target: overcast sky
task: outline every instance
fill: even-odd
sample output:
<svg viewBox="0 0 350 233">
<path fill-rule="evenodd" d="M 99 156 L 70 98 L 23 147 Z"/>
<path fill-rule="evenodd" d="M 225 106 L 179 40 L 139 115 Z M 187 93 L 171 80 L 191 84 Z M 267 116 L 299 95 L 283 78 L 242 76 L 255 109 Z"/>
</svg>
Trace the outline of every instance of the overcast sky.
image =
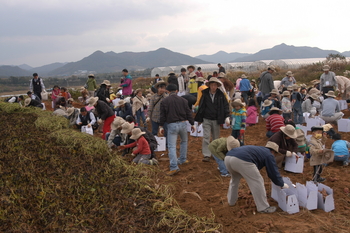
<svg viewBox="0 0 350 233">
<path fill-rule="evenodd" d="M 289 45 L 318 47 L 322 49 L 333 49 L 342 52 L 350 50 L 350 32 L 348 28 L 349 20 L 349 0 L 335 0 L 331 1 L 317 0 L 269 1 L 253 0 L 238 1 L 230 0 L 175 0 L 171 1 L 161 0 L 0 0 L 0 65 L 19 65 L 24 63 L 34 67 L 57 62 L 68 62 L 80 60 L 98 50 L 105 52 L 112 51 L 116 52 L 131 51 L 136 52 L 156 50 L 160 47 L 165 47 L 173 51 L 195 56 L 202 54 L 213 54 L 220 50 L 228 52 L 255 53 L 262 49 L 270 48 L 283 42 Z"/>
</svg>

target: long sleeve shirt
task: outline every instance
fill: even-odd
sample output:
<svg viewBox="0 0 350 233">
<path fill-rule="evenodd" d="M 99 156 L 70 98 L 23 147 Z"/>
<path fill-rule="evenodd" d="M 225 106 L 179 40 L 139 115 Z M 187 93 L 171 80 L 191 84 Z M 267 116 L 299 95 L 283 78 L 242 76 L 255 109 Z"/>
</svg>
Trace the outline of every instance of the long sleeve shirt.
<svg viewBox="0 0 350 233">
<path fill-rule="evenodd" d="M 284 123 L 284 119 L 281 115 L 277 114 L 273 114 L 266 118 L 266 127 L 267 131 L 271 131 L 271 132 L 275 133 L 279 131 L 280 131 L 280 127 L 285 126 Z"/>
<path fill-rule="evenodd" d="M 282 109 L 283 113 L 291 113 L 292 111 L 292 107 L 291 102 L 288 97 L 283 97 L 282 102 Z"/>
<path fill-rule="evenodd" d="M 86 113 L 89 114 L 89 119 L 87 123 L 91 125 L 94 125 L 96 123 L 96 119 L 93 113 L 91 112 Z M 81 124 L 82 120 L 79 115 L 76 120 L 76 124 L 79 125 L 80 122 Z"/>
<path fill-rule="evenodd" d="M 244 161 L 248 162 L 253 163 L 257 166 L 258 170 L 260 170 L 264 167 L 266 167 L 267 174 L 274 184 L 283 188 L 284 182 L 278 170 L 274 155 L 270 152 L 270 149 L 260 146 L 256 146 L 248 145 L 246 146 L 238 147 L 231 150 L 225 155 L 228 156 L 233 156 Z"/>
<path fill-rule="evenodd" d="M 337 90 L 338 89 L 337 82 L 337 80 L 335 78 L 335 73 L 331 71 L 330 70 L 327 74 L 325 73 L 322 74 L 320 78 L 320 85 L 321 89 L 322 87 L 326 87 L 335 86 Z"/>
<path fill-rule="evenodd" d="M 125 145 L 125 148 L 137 147 L 137 149 L 133 151 L 133 154 L 138 155 L 136 154 L 146 155 L 150 155 L 151 153 L 151 151 L 148 143 L 146 139 L 142 136 L 140 136 L 136 141 L 127 145 Z"/>
<path fill-rule="evenodd" d="M 168 96 L 166 93 L 164 93 L 161 95 L 156 94 L 151 97 L 150 103 L 148 107 L 148 115 L 152 121 L 159 123 L 160 121 L 160 107 L 161 103 L 164 99 L 164 98 Z"/>
<path fill-rule="evenodd" d="M 323 110 L 322 111 L 322 116 L 328 117 L 333 116 L 336 112 L 340 112 L 339 102 L 333 98 L 331 97 L 329 97 L 323 101 L 322 106 Z"/>
<path fill-rule="evenodd" d="M 259 85 L 259 89 L 262 93 L 266 95 L 267 94 L 271 92 L 274 87 L 274 82 L 272 75 L 267 71 L 266 71 L 261 74 L 260 79 L 261 80 Z"/>
<path fill-rule="evenodd" d="M 247 117 L 246 110 L 242 108 L 238 110 L 234 109 L 233 108 L 231 116 L 232 120 L 232 129 L 235 130 L 245 130 L 246 128 L 246 119 Z"/>
<path fill-rule="evenodd" d="M 194 106 L 198 106 L 201 98 L 202 96 L 202 91 L 208 88 L 208 86 L 204 84 L 202 85 L 198 88 L 197 99 L 196 104 L 195 102 Z"/>
</svg>

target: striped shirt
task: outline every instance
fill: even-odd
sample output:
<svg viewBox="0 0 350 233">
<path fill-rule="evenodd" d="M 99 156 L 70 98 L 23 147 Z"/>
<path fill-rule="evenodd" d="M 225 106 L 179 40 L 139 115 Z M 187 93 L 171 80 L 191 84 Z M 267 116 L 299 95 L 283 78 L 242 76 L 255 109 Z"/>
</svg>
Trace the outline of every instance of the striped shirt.
<svg viewBox="0 0 350 233">
<path fill-rule="evenodd" d="M 280 131 L 280 127 L 285 126 L 284 123 L 284 119 L 281 115 L 277 114 L 273 114 L 266 118 L 266 127 L 267 131 L 271 131 L 271 132 L 275 133 L 279 131 Z"/>
</svg>

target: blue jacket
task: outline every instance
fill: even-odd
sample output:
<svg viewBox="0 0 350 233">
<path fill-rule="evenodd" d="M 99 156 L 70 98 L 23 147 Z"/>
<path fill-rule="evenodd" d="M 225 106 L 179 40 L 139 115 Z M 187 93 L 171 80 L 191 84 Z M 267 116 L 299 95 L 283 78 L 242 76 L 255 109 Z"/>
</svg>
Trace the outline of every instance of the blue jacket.
<svg viewBox="0 0 350 233">
<path fill-rule="evenodd" d="M 248 145 L 246 146 L 238 147 L 231 150 L 225 155 L 228 156 L 233 156 L 247 162 L 253 163 L 257 166 L 258 170 L 260 170 L 264 167 L 266 167 L 267 174 L 274 184 L 283 188 L 284 182 L 278 170 L 278 169 L 274 155 L 270 152 L 270 149 L 260 146 L 256 146 Z"/>
<path fill-rule="evenodd" d="M 336 140 L 332 145 L 332 149 L 334 152 L 334 156 L 347 155 L 349 154 L 348 147 L 349 149 L 349 142 L 348 142 L 344 140 Z"/>
<path fill-rule="evenodd" d="M 251 86 L 250 82 L 247 78 L 243 78 L 240 82 L 240 83 L 239 87 L 240 91 L 247 91 L 251 90 Z"/>
</svg>

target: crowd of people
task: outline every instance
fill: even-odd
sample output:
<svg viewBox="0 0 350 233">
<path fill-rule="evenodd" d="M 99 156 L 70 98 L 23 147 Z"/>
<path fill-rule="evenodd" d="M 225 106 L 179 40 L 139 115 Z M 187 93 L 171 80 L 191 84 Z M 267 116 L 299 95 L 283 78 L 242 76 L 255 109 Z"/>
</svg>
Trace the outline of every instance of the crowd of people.
<svg viewBox="0 0 350 233">
<path fill-rule="evenodd" d="M 270 65 L 257 80 L 250 79 L 244 74 L 234 83 L 227 78 L 224 67 L 219 63 L 218 70 L 205 78 L 200 67 L 196 68 L 191 65 L 182 69 L 178 76 L 172 71 L 165 80 L 156 75 L 151 88 L 146 90 L 132 88 L 132 78 L 124 68 L 120 85 L 114 93 L 109 80 L 105 80 L 98 86 L 93 74 L 90 74 L 78 100 L 86 106 L 79 109 L 74 108 L 72 98 L 66 88 L 54 86 L 51 95 L 53 114 L 65 117 L 69 120 L 69 124 L 80 129 L 84 126 L 102 131 L 102 139 L 106 141 L 109 148 L 122 151 L 122 155 L 131 154 L 133 164 L 143 164 L 154 165 L 158 164 L 155 153 L 157 146 L 157 136 L 166 137 L 166 146 L 170 163 L 167 175 L 173 175 L 179 172 L 181 165 L 189 163 L 187 155 L 189 124 L 192 132 L 196 131 L 196 121 L 203 127 L 202 151 L 202 162 L 210 162 L 212 157 L 216 162 L 221 176 L 231 178 L 228 194 L 229 205 L 234 205 L 238 197 L 238 185 L 242 177 L 246 180 L 254 198 L 258 212 L 271 213 L 277 209 L 268 205 L 263 179 L 259 170 L 266 167 L 268 177 L 281 188 L 289 188 L 283 181 L 278 169 L 283 168 L 286 157 L 300 158 L 297 153 L 305 154 L 314 168 L 313 181 L 323 182 L 321 175 L 324 165 L 332 161 L 342 161 L 343 166 L 348 166 L 350 143 L 341 139 L 341 135 L 335 132 L 332 125 L 344 116 L 334 93 L 338 91 L 341 98 L 348 98 L 350 86 L 340 89 L 339 80 L 326 64 L 319 80 L 315 80 L 309 88 L 297 85 L 297 80 L 291 71 L 287 72 L 279 87 L 275 87 L 273 77 L 276 68 Z M 25 100 L 23 96 L 13 97 L 6 101 L 13 103 L 24 101 L 24 106 L 45 107 L 41 100 L 41 94 L 45 87 L 42 79 L 35 73 L 30 84 L 30 89 Z M 247 127 L 253 127 L 258 123 L 259 115 L 266 121 L 266 146 L 245 145 L 244 135 Z M 317 115 L 327 123 L 323 126 L 315 126 L 311 128 L 312 134 L 308 141 L 301 127 L 306 118 L 313 118 Z M 231 137 L 220 137 L 220 127 L 231 128 Z M 329 139 L 335 140 L 331 149 L 325 149 L 325 142 Z M 179 157 L 176 150 L 178 135 L 180 139 Z M 343 87 L 349 80 L 341 79 Z"/>
</svg>

